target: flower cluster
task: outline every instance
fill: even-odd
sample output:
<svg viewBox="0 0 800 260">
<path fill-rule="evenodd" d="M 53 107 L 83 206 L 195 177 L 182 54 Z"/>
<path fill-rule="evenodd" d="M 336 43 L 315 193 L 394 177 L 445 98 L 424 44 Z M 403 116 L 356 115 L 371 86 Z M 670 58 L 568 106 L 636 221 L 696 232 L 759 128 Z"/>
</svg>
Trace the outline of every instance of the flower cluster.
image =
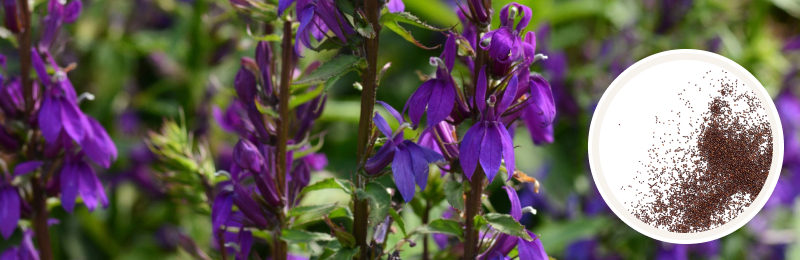
<svg viewBox="0 0 800 260">
<path fill-rule="evenodd" d="M 95 119 L 80 110 L 79 105 L 83 100 L 91 100 L 93 96 L 87 93 L 78 95 L 67 74 L 73 67 L 61 68 L 49 51 L 63 24 L 75 22 L 81 13 L 82 3 L 78 0 L 71 1 L 65 5 L 61 1 L 51 0 L 47 6 L 47 14 L 42 20 L 41 36 L 36 46 L 20 46 L 20 54 L 29 55 L 30 61 L 20 60 L 20 66 L 35 71 L 36 79 L 29 80 L 20 76 L 0 75 L 0 149 L 3 153 L 14 154 L 19 161 L 13 162 L 13 173 L 6 170 L 0 173 L 0 233 L 5 238 L 9 238 L 17 227 L 20 217 L 48 213 L 38 211 L 32 204 L 45 202 L 29 201 L 25 198 L 44 198 L 60 194 L 61 206 L 69 213 L 73 213 L 78 196 L 91 212 L 100 205 L 107 206 L 109 202 L 105 190 L 96 173 L 92 163 L 108 169 L 117 157 L 117 148 L 103 126 Z M 32 231 L 26 229 L 23 233 L 23 245 L 6 252 L 3 256 L 18 255 L 22 260 L 39 258 L 31 242 Z M 12 1 L 5 1 L 6 25 L 12 32 L 21 32 L 32 28 L 21 28 L 19 7 Z M 2 68 L 6 68 L 6 58 L 2 56 Z"/>
<path fill-rule="evenodd" d="M 212 206 L 212 223 L 216 245 L 223 241 L 227 251 L 234 253 L 237 259 L 247 259 L 253 242 L 251 229 L 266 230 L 273 230 L 281 225 L 279 217 L 283 210 L 296 206 L 300 199 L 300 191 L 309 184 L 311 172 L 321 170 L 328 164 L 324 154 L 315 153 L 320 148 L 309 145 L 310 133 L 315 121 L 321 115 L 327 97 L 323 94 L 295 107 L 291 118 L 282 119 L 272 111 L 277 111 L 279 90 L 273 87 L 270 65 L 272 61 L 272 53 L 270 45 L 265 41 L 257 44 L 255 60 L 250 58 L 242 58 L 242 65 L 235 79 L 234 86 L 238 97 L 234 99 L 226 111 L 215 109 L 214 116 L 223 129 L 238 134 L 240 139 L 233 149 L 233 160 L 228 173 L 231 179 L 217 184 L 217 191 Z M 286 120 L 292 123 L 290 128 L 294 138 L 288 141 L 292 148 L 286 153 L 287 168 L 283 174 L 286 178 L 284 183 L 277 183 L 278 177 L 276 137 L 277 120 Z M 324 86 L 315 86 L 306 91 L 312 92 Z M 319 64 L 315 64 L 308 69 L 314 70 Z"/>
<path fill-rule="evenodd" d="M 467 15 L 459 13 L 462 20 L 467 22 L 461 35 L 455 32 L 449 32 L 441 56 L 431 58 L 431 64 L 436 66 L 435 76 L 425 81 L 409 98 L 403 110 L 408 113 L 411 124 L 407 124 L 401 114 L 384 104 L 401 125 L 399 130 L 392 132 L 382 117 L 376 113 L 374 119 L 377 129 L 387 137 L 386 142 L 365 165 L 365 170 L 371 174 L 379 172 L 388 164 L 391 156 L 391 167 L 396 186 L 407 203 L 414 196 L 414 179 L 422 190 L 428 178 L 428 164 L 437 162 L 442 170 L 455 174 L 463 173 L 464 179 L 473 180 L 474 174 L 485 174 L 489 183 L 501 172 L 507 172 L 509 181 L 514 176 L 523 181 L 523 174 L 515 169 L 513 131 L 521 120 L 527 125 L 537 144 L 552 141 L 552 125 L 555 115 L 555 103 L 549 83 L 543 76 L 529 71 L 532 64 L 548 57 L 536 53 L 536 39 L 533 31 L 524 33 L 531 19 L 531 8 L 517 3 L 507 4 L 500 12 L 500 27 L 486 33 L 477 41 L 477 28 L 484 28 L 492 11 L 482 8 L 485 4 L 480 1 L 468 1 L 471 12 Z M 529 241 L 503 234 L 495 239 L 492 247 L 480 257 L 487 259 L 506 256 L 517 245 L 521 259 L 546 259 L 539 240 Z M 452 76 L 457 59 L 477 74 L 472 85 L 459 86 Z M 423 128 L 417 144 L 403 138 L 402 129 L 406 127 L 420 128 L 423 116 L 427 116 L 427 126 Z M 473 123 L 463 136 L 459 136 L 456 129 L 471 118 Z M 516 193 L 511 187 L 506 187 L 512 200 L 518 202 Z M 482 50 L 477 53 L 486 57 L 471 56 L 472 51 L 463 51 L 478 48 Z M 511 213 L 518 222 L 521 216 L 517 202 L 517 210 Z M 476 63 L 479 58 L 483 64 Z"/>
</svg>

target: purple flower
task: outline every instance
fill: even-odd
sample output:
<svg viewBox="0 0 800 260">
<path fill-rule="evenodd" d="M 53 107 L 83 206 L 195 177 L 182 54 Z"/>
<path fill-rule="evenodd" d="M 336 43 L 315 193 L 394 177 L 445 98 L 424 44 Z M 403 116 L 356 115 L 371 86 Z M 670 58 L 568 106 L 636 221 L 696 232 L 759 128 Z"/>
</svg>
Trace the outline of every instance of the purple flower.
<svg viewBox="0 0 800 260">
<path fill-rule="evenodd" d="M 387 1 L 386 5 L 389 11 L 393 13 L 402 12 L 404 11 L 405 6 L 402 0 L 387 0 Z"/>
<path fill-rule="evenodd" d="M 77 196 L 80 195 L 84 203 L 91 212 L 97 207 L 98 203 L 102 203 L 103 207 L 107 207 L 109 202 L 105 194 L 104 188 L 97 176 L 93 168 L 85 160 L 79 159 L 74 156 L 67 156 L 65 163 L 60 172 L 61 198 L 61 202 L 64 209 L 69 213 L 73 212 Z"/>
<path fill-rule="evenodd" d="M 497 237 L 493 245 L 485 252 L 478 257 L 478 259 L 495 259 L 499 256 L 507 256 L 516 245 L 520 260 L 544 260 L 549 259 L 538 236 L 530 231 L 525 231 L 534 239 L 531 241 L 526 241 L 525 239 L 501 233 Z M 518 221 L 521 219 L 523 211 L 529 211 L 532 209 L 522 209 L 519 199 L 515 190 L 508 186 L 504 186 L 511 202 L 511 210 L 510 214 L 514 219 Z"/>
<path fill-rule="evenodd" d="M 6 239 L 8 239 L 16 228 L 18 221 L 20 218 L 20 213 L 21 199 L 16 188 L 5 182 L 5 180 L 0 180 L 0 204 L 3 207 L 0 207 L 0 234 Z"/>
<path fill-rule="evenodd" d="M 5 27 L 11 31 L 11 32 L 18 33 L 20 32 L 19 10 L 16 3 L 16 0 L 3 0 L 3 6 L 5 13 Z"/>
<path fill-rule="evenodd" d="M 534 61 L 536 45 L 536 38 L 534 32 L 528 32 L 523 40 L 521 34 L 530 21 L 532 15 L 531 9 L 526 6 L 516 3 L 510 3 L 503 7 L 500 14 L 501 22 L 500 28 L 487 33 L 481 38 L 480 49 L 488 50 L 490 58 L 494 61 L 494 66 L 493 71 L 495 75 L 505 75 L 513 63 L 520 61 L 525 61 L 528 65 Z M 521 12 L 523 16 L 515 27 L 514 22 L 517 16 Z"/>
<path fill-rule="evenodd" d="M 34 235 L 32 230 L 28 229 L 23 232 L 23 237 L 21 243 L 19 247 L 15 246 L 10 247 L 4 252 L 0 256 L 0 260 L 39 260 L 39 254 L 35 247 L 32 239 Z"/>
<path fill-rule="evenodd" d="M 393 115 L 398 122 L 402 124 L 394 133 L 387 122 L 377 111 L 372 119 L 382 134 L 387 137 L 386 143 L 381 147 L 375 155 L 367 160 L 365 167 L 366 172 L 370 174 L 376 174 L 391 163 L 393 175 L 397 188 L 405 201 L 410 202 L 415 193 L 415 182 L 423 191 L 427 183 L 429 171 L 429 164 L 445 160 L 442 156 L 433 150 L 419 145 L 409 140 L 404 140 L 403 135 L 403 128 L 408 126 L 404 121 L 400 113 L 384 102 L 377 101 Z"/>
<path fill-rule="evenodd" d="M 469 129 L 463 137 L 460 149 L 460 164 L 465 173 L 470 180 L 478 164 L 482 167 L 491 183 L 499 169 L 504 158 L 508 173 L 513 173 L 515 169 L 513 145 L 511 137 L 505 125 L 499 119 L 513 102 L 518 86 L 518 80 L 516 74 L 511 77 L 504 92 L 493 94 L 487 99 L 487 81 L 484 67 L 480 72 L 476 89 L 476 107 L 480 114 L 480 120 Z"/>
<path fill-rule="evenodd" d="M 436 78 L 431 79 L 423 83 L 410 97 L 405 105 L 404 110 L 408 110 L 410 119 L 414 127 L 418 126 L 423 115 L 427 110 L 427 126 L 433 126 L 446 119 L 453 109 L 456 100 L 457 88 L 450 74 L 455 62 L 456 54 L 456 38 L 454 34 L 448 34 L 448 38 L 444 50 L 439 59 L 431 58 L 433 64 L 437 64 Z"/>
<path fill-rule="evenodd" d="M 280 205 L 280 199 L 277 194 L 277 190 L 274 179 L 272 175 L 272 169 L 268 167 L 265 158 L 271 158 L 264 155 L 264 149 L 270 149 L 267 147 L 259 147 L 245 139 L 241 139 L 234 148 L 233 159 L 236 167 L 231 172 L 240 171 L 246 174 L 252 174 L 256 186 L 263 197 L 270 205 L 275 206 Z"/>
<path fill-rule="evenodd" d="M 280 16 L 293 2 L 296 2 L 296 14 L 299 25 L 297 31 L 295 45 L 295 53 L 299 56 L 301 44 L 312 50 L 310 39 L 312 35 L 318 42 L 325 38 L 328 30 L 332 32 L 342 44 L 347 44 L 348 36 L 356 32 L 341 12 L 336 6 L 333 0 L 279 0 L 279 5 L 278 12 Z"/>
<path fill-rule="evenodd" d="M 783 50 L 784 51 L 789 51 L 800 50 L 800 35 L 797 35 L 787 40 L 784 45 Z"/>
<path fill-rule="evenodd" d="M 63 23 L 74 23 L 79 16 L 82 9 L 82 4 L 80 0 L 74 0 L 65 6 L 59 0 L 50 0 L 48 4 L 48 14 L 44 18 L 42 22 L 43 26 L 42 33 L 38 47 L 43 50 L 47 50 L 55 39 L 59 30 Z"/>
</svg>

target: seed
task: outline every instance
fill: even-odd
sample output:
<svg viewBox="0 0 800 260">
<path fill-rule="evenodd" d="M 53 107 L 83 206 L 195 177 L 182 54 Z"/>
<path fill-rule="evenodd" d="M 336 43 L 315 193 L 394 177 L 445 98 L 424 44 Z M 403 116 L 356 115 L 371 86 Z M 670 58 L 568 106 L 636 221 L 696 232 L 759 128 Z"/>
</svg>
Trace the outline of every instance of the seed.
<svg viewBox="0 0 800 260">
<path fill-rule="evenodd" d="M 677 142 L 682 146 L 659 155 L 658 148 L 648 149 L 649 157 L 664 165 L 654 165 L 652 161 L 641 174 L 647 181 L 643 190 L 636 193 L 636 200 L 629 204 L 629 212 L 649 225 L 676 233 L 689 233 L 702 232 L 721 226 L 735 218 L 747 208 L 759 194 L 766 181 L 772 161 L 773 144 L 771 126 L 765 114 L 760 114 L 764 107 L 752 91 L 738 92 L 736 86 L 731 84 L 731 79 L 724 76 L 726 80 L 718 79 L 711 87 L 714 94 L 701 118 L 689 124 L 691 129 L 688 136 L 681 136 L 676 142 L 684 138 L 685 142 Z M 734 111 L 733 107 L 746 109 Z M 691 108 L 687 102 L 684 106 Z M 661 140 L 662 147 L 666 141 Z"/>
</svg>

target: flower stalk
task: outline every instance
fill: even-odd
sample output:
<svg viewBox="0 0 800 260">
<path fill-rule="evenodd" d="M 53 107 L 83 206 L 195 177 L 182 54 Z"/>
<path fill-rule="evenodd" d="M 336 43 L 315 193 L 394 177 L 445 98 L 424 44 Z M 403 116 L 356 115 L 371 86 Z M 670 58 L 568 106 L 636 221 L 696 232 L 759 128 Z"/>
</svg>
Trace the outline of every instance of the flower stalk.
<svg viewBox="0 0 800 260">
<path fill-rule="evenodd" d="M 377 82 L 377 61 L 380 27 L 378 23 L 378 18 L 380 11 L 377 0 L 366 0 L 364 4 L 365 15 L 368 23 L 372 28 L 374 32 L 373 37 L 365 39 L 364 51 L 366 55 L 367 65 L 363 72 L 361 99 L 361 107 L 358 131 L 357 149 L 357 156 L 358 166 L 362 165 L 366 160 L 372 123 L 372 114 L 376 100 Z M 354 204 L 354 225 L 353 232 L 360 250 L 360 259 L 365 260 L 369 259 L 369 251 L 367 239 L 368 229 L 368 217 L 369 211 L 367 199 L 355 199 Z M 355 174 L 357 188 L 363 188 L 366 184 L 366 180 L 359 174 Z"/>
<path fill-rule="evenodd" d="M 283 28 L 281 79 L 280 78 L 278 110 L 280 118 L 277 122 L 278 125 L 276 149 L 277 173 L 275 178 L 278 196 L 281 200 L 284 205 L 285 203 L 284 188 L 286 184 L 287 160 L 287 148 L 289 125 L 289 105 L 291 80 L 293 69 L 293 50 L 291 42 L 292 38 L 292 21 L 287 19 L 284 23 Z M 287 259 L 288 249 L 286 242 L 280 239 L 276 236 L 274 240 L 273 259 L 278 260 L 283 260 Z M 282 206 L 278 213 L 278 218 L 280 226 L 276 232 L 278 236 L 285 226 L 286 218 L 285 212 L 282 210 Z"/>
</svg>

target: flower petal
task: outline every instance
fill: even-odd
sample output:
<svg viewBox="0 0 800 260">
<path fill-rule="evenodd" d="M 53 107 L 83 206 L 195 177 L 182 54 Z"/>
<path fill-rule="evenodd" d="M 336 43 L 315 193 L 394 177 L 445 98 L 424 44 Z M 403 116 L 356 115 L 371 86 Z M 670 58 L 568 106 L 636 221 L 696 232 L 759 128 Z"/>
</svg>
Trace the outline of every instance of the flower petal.
<svg viewBox="0 0 800 260">
<path fill-rule="evenodd" d="M 407 140 L 403 143 L 405 143 L 409 153 L 411 160 L 412 169 L 414 173 L 416 184 L 419 186 L 421 190 L 425 189 L 429 175 L 429 165 L 424 152 L 420 146 L 411 141 Z"/>
<path fill-rule="evenodd" d="M 431 79 L 423 83 L 410 97 L 406 103 L 404 110 L 408 110 L 409 114 L 409 118 L 414 126 L 418 126 L 425 111 L 429 101 L 431 97 L 431 94 L 435 85 L 435 79 Z"/>
<path fill-rule="evenodd" d="M 89 210 L 92 211 L 96 208 L 98 200 L 98 193 L 95 183 L 99 181 L 94 171 L 88 164 L 84 163 L 78 163 L 77 170 L 78 168 L 78 177 L 79 185 L 78 191 L 84 203 Z"/>
<path fill-rule="evenodd" d="M 446 79 L 436 79 L 428 103 L 427 112 L 428 126 L 431 127 L 445 120 L 453 109 L 455 102 L 455 98 L 456 94 L 454 89 Z"/>
<path fill-rule="evenodd" d="M 370 174 L 375 174 L 383 170 L 386 166 L 390 164 L 394 158 L 396 149 L 395 148 L 395 142 L 389 141 L 383 145 L 374 156 L 368 159 L 364 167 L 366 172 Z"/>
<path fill-rule="evenodd" d="M 73 23 L 77 20 L 81 13 L 82 9 L 83 6 L 81 1 L 79 0 L 73 0 L 68 4 L 66 5 L 64 11 L 64 15 L 62 19 L 63 22 L 68 23 Z"/>
<path fill-rule="evenodd" d="M 15 166 L 13 174 L 13 176 L 20 176 L 34 171 L 44 163 L 41 161 L 28 161 L 19 164 Z"/>
<path fill-rule="evenodd" d="M 66 164 L 65 164 L 61 171 L 60 175 L 61 201 L 62 206 L 68 213 L 72 214 L 75 205 L 75 201 L 77 197 L 79 189 L 79 172 L 80 170 L 77 164 L 71 162 Z"/>
<path fill-rule="evenodd" d="M 390 12 L 395 13 L 399 12 L 403 12 L 405 7 L 403 1 L 401 0 L 388 0 L 388 3 L 386 4 L 389 11 Z"/>
<path fill-rule="evenodd" d="M 68 135 L 75 141 L 80 143 L 86 135 L 86 129 L 90 128 L 84 114 L 80 111 L 76 104 L 70 102 L 62 98 L 60 100 L 60 104 L 62 115 L 63 128 Z"/>
<path fill-rule="evenodd" d="M 531 75 L 530 79 L 531 81 L 530 85 L 531 89 L 531 97 L 536 105 L 539 109 L 538 113 L 541 117 L 541 128 L 551 124 L 555 116 L 556 111 L 555 108 L 555 104 L 551 88 L 548 82 L 540 75 Z"/>
<path fill-rule="evenodd" d="M 505 90 L 500 98 L 501 98 L 496 110 L 498 117 L 507 110 L 514 100 L 517 91 L 518 85 L 518 78 L 516 74 L 514 74 L 509 81 Z"/>
<path fill-rule="evenodd" d="M 392 163 L 392 169 L 395 182 L 397 188 L 406 203 L 412 200 L 415 193 L 415 177 L 412 166 L 411 156 L 405 146 L 398 146 L 395 150 L 394 155 L 394 159 Z"/>
<path fill-rule="evenodd" d="M 459 152 L 460 156 L 460 163 L 462 168 L 468 179 L 471 179 L 474 172 L 479 161 L 479 157 L 481 148 L 481 144 L 485 136 L 486 130 L 483 123 L 479 123 L 474 125 L 467 131 L 463 137 Z"/>
<path fill-rule="evenodd" d="M 393 137 L 391 129 L 387 121 L 377 112 L 375 112 L 373 117 L 373 121 L 380 132 L 386 136 L 386 137 L 391 139 Z"/>
<path fill-rule="evenodd" d="M 61 112 L 61 108 L 58 101 L 52 97 L 45 97 L 42 103 L 39 111 L 38 120 L 39 126 L 45 139 L 49 143 L 54 143 L 58 138 L 59 133 L 62 129 Z"/>
<path fill-rule="evenodd" d="M 497 123 L 495 126 L 496 130 L 501 133 L 502 150 L 506 168 L 508 173 L 508 177 L 507 181 L 510 180 L 514 173 L 515 169 L 515 160 L 514 147 L 511 136 L 505 127 L 501 123 Z"/>
<path fill-rule="evenodd" d="M 399 123 L 401 124 L 406 121 L 404 121 L 403 117 L 398 111 L 388 104 L 382 101 L 376 101 L 376 102 L 384 107 L 398 122 Z"/>
<path fill-rule="evenodd" d="M 293 3 L 296 1 L 294 0 L 279 0 L 278 3 L 278 16 L 283 16 L 283 12 Z"/>
<path fill-rule="evenodd" d="M 518 221 L 520 220 L 522 215 L 521 210 L 521 206 L 519 198 L 515 189 L 514 188 L 507 186 L 502 187 L 505 189 L 509 198 L 511 205 L 510 215 L 516 220 Z"/>
<path fill-rule="evenodd" d="M 112 160 L 117 159 L 117 150 L 115 144 L 108 135 L 108 134 L 99 122 L 92 118 L 87 116 L 86 119 L 91 126 L 91 131 L 87 132 L 86 138 L 81 142 L 82 150 L 88 157 L 99 165 L 106 168 L 110 167 Z"/>
<path fill-rule="evenodd" d="M 0 210 L 0 234 L 6 239 L 8 239 L 16 228 L 20 217 L 20 198 L 15 187 L 8 187 L 0 189 Z"/>
<path fill-rule="evenodd" d="M 233 193 L 229 191 L 221 191 L 216 196 L 212 205 L 212 212 L 211 216 L 212 220 L 212 231 L 215 235 L 222 231 L 221 228 L 231 215 L 232 211 L 233 201 Z"/>
<path fill-rule="evenodd" d="M 485 126 L 486 130 L 486 134 L 481 143 L 480 155 L 479 156 L 481 164 L 489 182 L 492 182 L 498 171 L 501 165 L 502 145 L 502 135 L 495 127 Z M 492 122 L 484 122 L 484 124 L 490 123 Z"/>
<path fill-rule="evenodd" d="M 486 66 L 484 65 L 480 72 L 476 89 L 475 100 L 476 105 L 472 107 L 477 107 L 480 114 L 484 114 L 486 106 L 486 95 L 488 86 L 487 85 L 486 71 Z"/>
<path fill-rule="evenodd" d="M 527 231 L 530 236 L 535 239 L 532 241 L 527 241 L 522 238 L 518 238 L 518 244 L 519 260 L 545 260 L 549 259 L 538 236 L 530 231 Z"/>
</svg>

